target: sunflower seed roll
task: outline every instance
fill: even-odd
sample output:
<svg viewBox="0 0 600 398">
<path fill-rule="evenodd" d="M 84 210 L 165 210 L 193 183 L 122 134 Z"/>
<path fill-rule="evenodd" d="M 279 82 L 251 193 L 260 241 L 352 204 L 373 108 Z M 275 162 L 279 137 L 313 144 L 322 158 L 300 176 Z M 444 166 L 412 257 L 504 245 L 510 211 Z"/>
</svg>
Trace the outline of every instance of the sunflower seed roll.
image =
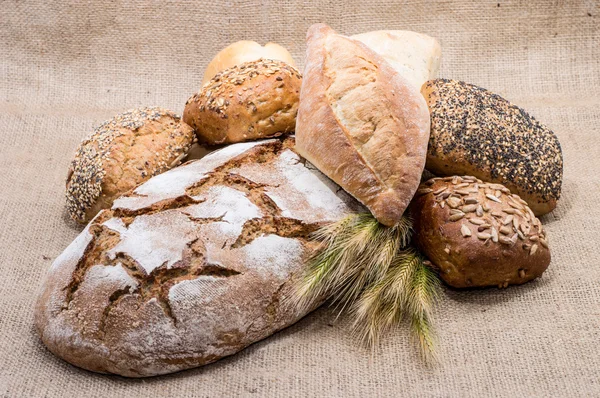
<svg viewBox="0 0 600 398">
<path fill-rule="evenodd" d="M 67 210 L 72 219 L 81 223 L 89 222 L 100 210 L 111 207 L 114 199 L 152 177 L 178 165 L 187 154 L 195 139 L 192 129 L 180 121 L 180 117 L 172 112 L 158 107 L 134 109 L 118 115 L 100 125 L 79 146 L 69 169 L 66 185 L 66 198 Z"/>
<path fill-rule="evenodd" d="M 563 161 L 560 143 L 554 133 L 522 109 L 488 90 L 460 81 L 444 79 L 426 81 L 421 90 L 429 106 L 431 117 L 431 129 L 426 167 L 432 173 L 441 176 L 470 174 L 485 181 L 503 184 L 526 201 L 536 216 L 546 214 L 555 208 L 561 192 Z"/>
<path fill-rule="evenodd" d="M 449 285 L 458 288 L 493 286 L 504 288 L 510 285 L 524 283 L 541 276 L 550 263 L 551 257 L 546 232 L 525 201 L 500 184 L 484 182 L 471 176 L 454 176 L 442 178 L 432 178 L 419 187 L 410 209 L 414 222 L 414 240 L 417 245 L 439 271 L 440 277 Z"/>
</svg>

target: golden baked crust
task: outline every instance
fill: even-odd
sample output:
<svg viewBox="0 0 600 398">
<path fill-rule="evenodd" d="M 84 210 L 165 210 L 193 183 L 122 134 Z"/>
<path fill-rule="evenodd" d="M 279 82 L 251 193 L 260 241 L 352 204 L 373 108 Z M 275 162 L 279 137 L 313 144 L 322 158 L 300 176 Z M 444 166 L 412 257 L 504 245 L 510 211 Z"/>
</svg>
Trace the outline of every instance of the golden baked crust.
<svg viewBox="0 0 600 398">
<path fill-rule="evenodd" d="M 195 139 L 192 128 L 180 122 L 180 117 L 172 112 L 158 107 L 134 109 L 118 115 L 102 124 L 88 137 L 81 143 L 70 166 L 66 183 L 66 195 L 67 211 L 73 219 L 81 223 L 85 223 L 95 216 L 99 211 L 110 207 L 114 199 L 155 175 L 159 174 L 179 164 L 186 155 Z"/>
<path fill-rule="evenodd" d="M 428 104 L 431 115 L 431 129 L 426 168 L 433 173 L 440 176 L 455 175 L 472 175 L 483 180 L 501 183 L 525 200 L 537 216 L 545 214 L 553 210 L 561 193 L 563 162 L 560 144 L 555 134 L 523 110 L 499 96 L 479 87 L 459 81 L 443 79 L 435 79 L 424 84 L 421 90 Z"/>
<path fill-rule="evenodd" d="M 550 263 L 550 255 L 546 235 L 541 224 L 524 201 L 501 184 L 485 183 L 471 176 L 434 178 L 421 185 L 409 210 L 414 220 L 415 242 L 438 270 L 441 278 L 451 286 L 458 288 L 492 286 L 506 287 L 510 284 L 521 284 L 541 276 Z"/>
<path fill-rule="evenodd" d="M 260 59 L 261 60 L 244 63 L 218 73 L 196 94 L 187 101 L 182 119 L 195 130 L 200 143 L 210 145 L 235 143 L 263 138 L 279 136 L 294 131 L 298 106 L 301 77 L 296 69 L 281 61 Z"/>
<path fill-rule="evenodd" d="M 358 41 L 337 34 L 325 24 L 312 25 L 307 34 L 307 58 L 304 72 L 296 131 L 297 151 L 367 207 L 382 224 L 390 226 L 398 223 L 418 186 L 425 161 L 430 122 L 426 103 L 418 91 L 372 50 Z"/>
</svg>

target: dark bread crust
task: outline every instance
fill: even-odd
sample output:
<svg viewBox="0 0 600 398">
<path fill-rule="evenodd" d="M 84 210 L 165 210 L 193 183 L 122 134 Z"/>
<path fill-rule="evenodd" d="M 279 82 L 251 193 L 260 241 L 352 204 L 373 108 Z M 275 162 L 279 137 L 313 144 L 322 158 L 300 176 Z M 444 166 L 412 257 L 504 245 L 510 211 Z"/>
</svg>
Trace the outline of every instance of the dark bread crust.
<svg viewBox="0 0 600 398">
<path fill-rule="evenodd" d="M 470 177 L 454 177 L 455 185 L 451 176 L 444 179 L 435 178 L 421 185 L 410 209 L 414 221 L 415 241 L 417 245 L 439 271 L 440 276 L 448 285 L 458 288 L 494 286 L 505 287 L 511 284 L 521 284 L 541 276 L 550 263 L 550 252 L 547 246 L 546 235 L 540 222 L 520 198 L 498 184 L 487 184 Z M 500 203 L 489 199 L 486 195 L 499 196 Z M 458 214 L 455 221 L 451 221 L 452 213 Z M 442 199 L 449 193 L 453 195 Z M 457 213 L 462 210 L 464 215 Z M 475 183 L 480 187 L 475 189 Z"/>
<path fill-rule="evenodd" d="M 227 144 L 279 136 L 294 131 L 302 77 L 296 69 L 282 61 L 261 59 L 234 66 L 219 73 L 204 85 L 202 89 L 188 100 L 184 109 L 183 120 L 194 129 L 200 143 L 210 145 Z"/>
<path fill-rule="evenodd" d="M 501 183 L 525 200 L 537 216 L 548 213 L 555 208 L 561 192 L 563 165 L 561 146 L 555 134 L 522 109 L 488 90 L 460 81 L 444 79 L 435 79 L 424 84 L 421 91 L 427 102 L 431 113 L 431 130 L 427 158 L 426 169 L 438 176 L 461 175 L 471 175 L 486 181 Z"/>
</svg>

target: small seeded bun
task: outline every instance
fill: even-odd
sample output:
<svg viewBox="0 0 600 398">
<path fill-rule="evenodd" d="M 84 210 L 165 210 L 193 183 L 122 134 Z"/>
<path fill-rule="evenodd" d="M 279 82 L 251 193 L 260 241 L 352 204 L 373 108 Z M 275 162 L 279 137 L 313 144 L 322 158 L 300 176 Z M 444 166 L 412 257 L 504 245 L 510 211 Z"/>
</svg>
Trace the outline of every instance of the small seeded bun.
<svg viewBox="0 0 600 398">
<path fill-rule="evenodd" d="M 503 185 L 483 182 L 473 177 L 454 177 L 434 178 L 421 185 L 410 208 L 414 223 L 416 244 L 439 271 L 441 278 L 449 285 L 458 288 L 492 286 L 505 287 L 511 284 L 521 284 L 541 276 L 550 263 L 550 252 L 542 225 L 525 202 L 518 196 L 513 194 Z"/>
<path fill-rule="evenodd" d="M 431 126 L 427 158 L 426 169 L 438 176 L 472 175 L 485 181 L 501 183 L 528 203 L 535 215 L 539 216 L 554 210 L 560 197 L 563 171 L 563 158 L 559 140 L 553 132 L 522 109 L 488 90 L 460 81 L 444 79 L 427 81 L 420 90 L 428 103 L 431 117 Z"/>
<path fill-rule="evenodd" d="M 66 199 L 68 214 L 75 220 L 81 223 L 87 222 L 103 209 L 111 207 L 114 199 L 152 177 L 180 164 L 182 159 L 186 156 L 195 139 L 192 129 L 180 121 L 180 117 L 172 112 L 158 107 L 134 109 L 121 114 L 105 122 L 95 129 L 92 134 L 81 143 L 70 166 L 66 184 Z"/>
<path fill-rule="evenodd" d="M 227 144 L 277 136 L 294 131 L 298 107 L 301 77 L 296 69 L 281 61 L 261 59 L 257 61 L 248 62 L 223 71 L 214 76 L 201 90 L 187 101 L 182 119 L 195 130 L 199 143 L 208 145 Z"/>
<path fill-rule="evenodd" d="M 256 42 L 243 40 L 233 43 L 222 50 L 216 55 L 206 68 L 202 84 L 204 85 L 218 73 L 224 70 L 243 63 L 258 60 L 262 58 L 267 59 L 280 60 L 294 67 L 296 66 L 290 53 L 283 47 L 278 44 L 270 42 L 263 46 Z"/>
</svg>

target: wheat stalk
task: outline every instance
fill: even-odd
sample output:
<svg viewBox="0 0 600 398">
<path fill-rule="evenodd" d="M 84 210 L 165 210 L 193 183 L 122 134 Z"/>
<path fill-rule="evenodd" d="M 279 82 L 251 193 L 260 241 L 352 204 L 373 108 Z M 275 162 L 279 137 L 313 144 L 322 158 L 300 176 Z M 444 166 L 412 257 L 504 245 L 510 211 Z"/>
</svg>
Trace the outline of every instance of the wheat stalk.
<svg viewBox="0 0 600 398">
<path fill-rule="evenodd" d="M 321 249 L 308 261 L 307 270 L 297 290 L 296 301 L 299 306 L 307 308 L 323 297 L 330 297 L 341 312 L 348 307 L 355 318 L 354 330 L 361 340 L 374 347 L 382 335 L 405 317 L 410 319 L 412 330 L 418 341 L 425 360 L 435 359 L 435 343 L 432 322 L 432 308 L 439 284 L 436 274 L 424 264 L 421 255 L 413 248 L 408 246 L 411 238 L 412 221 L 405 216 L 396 227 L 384 227 L 369 213 L 354 214 L 320 229 L 312 237 L 321 242 Z"/>
<path fill-rule="evenodd" d="M 440 282 L 437 276 L 433 270 L 425 265 L 421 256 L 417 253 L 415 256 L 415 268 L 410 291 L 410 295 L 407 304 L 407 311 L 411 321 L 411 326 L 413 333 L 418 339 L 424 359 L 435 362 L 437 359 L 437 352 L 435 348 L 435 334 L 432 323 L 432 309 L 434 302 L 438 296 Z"/>
</svg>

